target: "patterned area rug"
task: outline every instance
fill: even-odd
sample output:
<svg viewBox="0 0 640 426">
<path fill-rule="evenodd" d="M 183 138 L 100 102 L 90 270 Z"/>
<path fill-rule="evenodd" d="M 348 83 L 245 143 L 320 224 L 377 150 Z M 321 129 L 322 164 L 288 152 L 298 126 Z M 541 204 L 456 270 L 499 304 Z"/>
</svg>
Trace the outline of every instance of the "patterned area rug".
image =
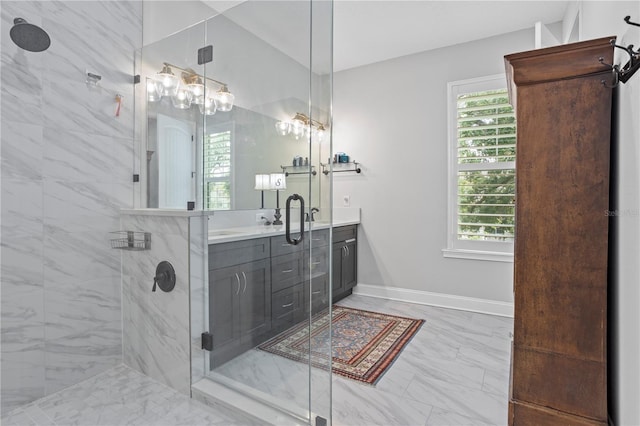
<svg viewBox="0 0 640 426">
<path fill-rule="evenodd" d="M 333 306 L 332 314 L 333 318 L 332 325 L 333 336 L 332 367 L 333 373 L 355 380 L 374 385 L 383 375 L 425 321 L 338 306 Z M 310 328 L 307 321 L 297 325 L 260 345 L 258 349 L 308 364 L 310 356 L 312 365 L 319 368 L 328 369 L 329 338 L 329 316 L 326 311 L 313 317 Z"/>
</svg>

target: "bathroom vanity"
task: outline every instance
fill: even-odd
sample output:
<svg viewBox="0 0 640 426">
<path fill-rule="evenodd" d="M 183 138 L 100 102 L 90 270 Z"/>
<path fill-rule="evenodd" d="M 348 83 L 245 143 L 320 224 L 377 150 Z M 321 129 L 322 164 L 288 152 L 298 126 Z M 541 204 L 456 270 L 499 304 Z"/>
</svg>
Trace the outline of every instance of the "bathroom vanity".
<svg viewBox="0 0 640 426">
<path fill-rule="evenodd" d="M 208 266 L 209 297 L 209 333 L 212 339 L 210 368 L 213 369 L 244 352 L 257 346 L 272 337 L 305 320 L 310 313 L 318 313 L 329 306 L 329 245 L 333 243 L 333 274 L 332 301 L 336 302 L 350 294 L 357 281 L 357 224 L 352 224 L 334 227 L 332 241 L 329 226 L 320 224 L 305 232 L 303 244 L 291 245 L 285 239 L 284 230 L 273 228 L 247 230 L 233 229 L 211 231 L 209 235 Z"/>
</svg>

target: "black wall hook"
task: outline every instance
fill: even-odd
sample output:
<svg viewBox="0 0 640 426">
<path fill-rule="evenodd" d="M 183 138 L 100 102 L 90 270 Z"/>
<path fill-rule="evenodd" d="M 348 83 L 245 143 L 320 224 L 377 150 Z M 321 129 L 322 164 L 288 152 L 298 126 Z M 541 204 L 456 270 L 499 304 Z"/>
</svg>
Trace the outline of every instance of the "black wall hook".
<svg viewBox="0 0 640 426">
<path fill-rule="evenodd" d="M 640 27 L 640 24 L 633 22 L 630 21 L 631 17 L 630 16 L 626 16 L 624 19 L 624 20 L 627 24 Z"/>
<path fill-rule="evenodd" d="M 605 63 L 602 57 L 598 59 L 600 63 L 611 68 L 613 76 L 613 84 L 609 85 L 605 80 L 601 80 L 603 85 L 608 88 L 614 88 L 618 86 L 620 82 L 625 83 L 637 72 L 640 67 L 640 49 L 636 51 L 633 44 L 626 46 L 617 45 L 614 38 L 610 42 L 613 47 L 619 49 L 623 50 L 628 54 L 629 58 L 628 62 L 622 66 L 609 64 Z M 640 24 L 630 21 L 630 16 L 626 16 L 624 20 L 627 24 L 640 27 Z"/>
</svg>

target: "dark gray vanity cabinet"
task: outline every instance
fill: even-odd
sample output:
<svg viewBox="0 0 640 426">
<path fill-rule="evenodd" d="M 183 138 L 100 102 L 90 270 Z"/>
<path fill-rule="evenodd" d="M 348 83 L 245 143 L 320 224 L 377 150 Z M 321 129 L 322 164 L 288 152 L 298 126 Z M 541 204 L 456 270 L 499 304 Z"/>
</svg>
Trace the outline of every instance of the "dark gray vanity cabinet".
<svg viewBox="0 0 640 426">
<path fill-rule="evenodd" d="M 352 293 L 352 289 L 357 283 L 357 225 L 341 227 L 334 229 L 333 248 L 333 273 L 332 298 L 334 303 Z"/>
<path fill-rule="evenodd" d="M 209 252 L 209 330 L 213 339 L 213 348 L 210 367 L 214 368 L 265 340 L 272 328 L 271 275 L 268 238 L 211 245 Z M 235 257 L 229 255 L 229 253 L 237 253 Z"/>
<path fill-rule="evenodd" d="M 329 295 L 329 229 L 320 229 L 305 234 L 304 244 L 292 245 L 287 243 L 284 236 L 261 238 L 209 245 L 209 333 L 212 339 L 211 369 L 215 368 L 283 331 L 305 320 L 310 313 L 315 314 L 328 307 L 331 301 Z M 333 302 L 348 296 L 357 282 L 357 225 L 333 228 Z"/>
</svg>

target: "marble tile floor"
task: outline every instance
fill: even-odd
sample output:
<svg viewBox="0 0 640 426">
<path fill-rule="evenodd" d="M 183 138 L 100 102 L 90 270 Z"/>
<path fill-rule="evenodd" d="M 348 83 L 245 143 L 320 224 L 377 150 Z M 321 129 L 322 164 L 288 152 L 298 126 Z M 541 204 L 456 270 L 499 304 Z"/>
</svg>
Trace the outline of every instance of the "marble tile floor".
<svg viewBox="0 0 640 426">
<path fill-rule="evenodd" d="M 505 425 L 507 420 L 509 365 L 513 320 L 509 318 L 353 295 L 338 303 L 344 306 L 421 319 L 426 322 L 374 388 L 336 375 L 332 376 L 333 408 L 333 424 L 337 426 L 374 425 Z M 311 388 L 314 412 L 325 413 L 328 409 L 328 398 L 324 397 L 328 388 L 327 372 L 312 369 L 312 385 L 309 387 L 308 368 L 303 364 L 257 350 L 252 350 L 216 369 L 217 373 L 287 402 L 305 406 Z"/>
<path fill-rule="evenodd" d="M 423 319 L 427 321 L 405 348 L 396 361 L 374 387 L 337 376 L 332 376 L 333 424 L 337 426 L 376 425 L 506 425 L 507 419 L 510 335 L 513 325 L 512 319 L 475 313 L 352 295 L 339 303 L 344 306 Z M 207 424 L 234 425 L 247 424 L 246 420 L 229 413 L 221 413 L 186 397 L 124 366 L 119 366 L 85 382 L 39 400 L 2 418 L 2 425 L 75 425 L 120 424 L 150 425 Z M 252 350 L 217 369 L 217 373 L 296 405 L 305 407 L 310 387 L 316 413 L 326 413 L 329 408 L 328 391 L 329 377 L 326 371 L 312 369 L 312 384 L 309 388 L 309 369 L 303 364 L 257 350 Z"/>
<path fill-rule="evenodd" d="M 124 365 L 119 365 L 103 373 L 3 415 L 0 421 L 1 426 L 37 426 L 70 425 L 87 426 L 102 425 L 115 426 L 132 425 L 147 426 L 200 425 L 238 426 L 251 423 L 242 416 L 227 412 L 223 413 L 215 410 L 148 377 Z"/>
</svg>

